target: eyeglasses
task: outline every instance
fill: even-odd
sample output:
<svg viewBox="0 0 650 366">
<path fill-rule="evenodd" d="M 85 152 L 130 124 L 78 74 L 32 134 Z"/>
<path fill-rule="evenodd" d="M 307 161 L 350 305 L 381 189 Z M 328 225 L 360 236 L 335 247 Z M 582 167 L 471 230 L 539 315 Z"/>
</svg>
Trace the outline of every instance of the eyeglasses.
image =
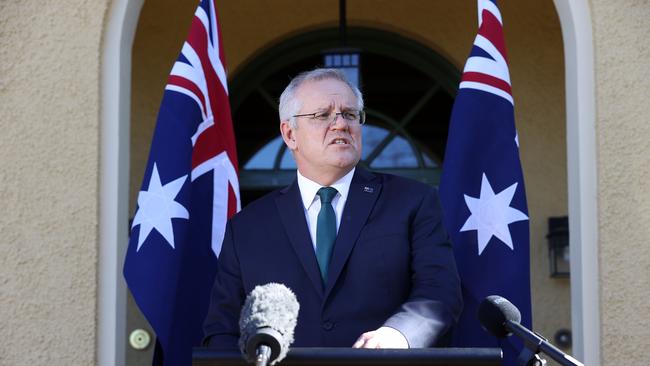
<svg viewBox="0 0 650 366">
<path fill-rule="evenodd" d="M 323 125 L 332 123 L 340 116 L 350 125 L 360 125 L 365 123 L 365 119 L 366 115 L 364 111 L 349 110 L 347 111 L 338 112 L 328 111 L 295 115 L 292 117 L 305 117 L 310 119 L 313 121 Z"/>
</svg>

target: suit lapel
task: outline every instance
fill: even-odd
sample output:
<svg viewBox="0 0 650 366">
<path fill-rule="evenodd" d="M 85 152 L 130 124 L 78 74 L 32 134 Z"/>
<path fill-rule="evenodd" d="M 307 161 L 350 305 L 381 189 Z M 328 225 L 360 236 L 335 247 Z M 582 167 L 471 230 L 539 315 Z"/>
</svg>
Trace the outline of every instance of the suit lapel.
<svg viewBox="0 0 650 366">
<path fill-rule="evenodd" d="M 293 184 L 281 191 L 280 195 L 275 198 L 276 205 L 284 227 L 291 244 L 308 276 L 319 295 L 323 297 L 323 287 L 318 265 L 308 228 L 298 185 L 296 180 Z"/>
<path fill-rule="evenodd" d="M 325 297 L 327 297 L 337 280 L 356 242 L 360 232 L 364 226 L 371 211 L 380 193 L 382 186 L 377 180 L 374 174 L 357 167 L 352 181 L 343 213 L 329 268 L 328 283 L 325 293 Z"/>
</svg>

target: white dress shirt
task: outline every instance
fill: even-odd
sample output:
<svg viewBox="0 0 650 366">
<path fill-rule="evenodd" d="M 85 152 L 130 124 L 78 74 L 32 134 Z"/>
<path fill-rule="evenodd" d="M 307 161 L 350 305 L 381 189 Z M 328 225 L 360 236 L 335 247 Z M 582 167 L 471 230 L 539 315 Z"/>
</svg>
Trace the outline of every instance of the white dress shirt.
<svg viewBox="0 0 650 366">
<path fill-rule="evenodd" d="M 317 218 L 321 207 L 320 196 L 317 195 L 318 190 L 323 186 L 305 177 L 297 170 L 297 180 L 303 204 L 306 219 L 314 251 L 316 248 L 316 234 Z M 353 175 L 356 168 L 353 168 L 350 172 L 329 186 L 334 188 L 338 191 L 331 203 L 335 213 L 336 219 L 336 224 L 337 234 L 339 229 L 343 210 L 347 199 Z"/>
<path fill-rule="evenodd" d="M 297 180 L 303 204 L 304 211 L 313 247 L 316 251 L 316 234 L 317 218 L 321 207 L 320 196 L 317 195 L 318 190 L 323 186 L 305 177 L 297 170 Z M 402 333 L 395 329 L 387 326 L 382 326 L 376 330 L 365 333 L 361 335 L 353 347 L 358 348 L 409 348 L 408 342 Z M 344 207 L 347 200 L 351 182 L 356 168 L 353 168 L 351 171 L 330 186 L 334 188 L 338 191 L 331 203 L 336 216 L 336 228 L 338 232 Z"/>
</svg>

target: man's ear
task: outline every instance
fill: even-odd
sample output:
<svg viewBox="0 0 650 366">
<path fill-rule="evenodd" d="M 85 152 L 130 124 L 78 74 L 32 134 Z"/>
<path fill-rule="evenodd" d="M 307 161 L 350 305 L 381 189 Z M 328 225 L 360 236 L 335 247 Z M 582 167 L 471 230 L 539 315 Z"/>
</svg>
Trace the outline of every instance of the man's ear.
<svg viewBox="0 0 650 366">
<path fill-rule="evenodd" d="M 280 127 L 280 131 L 283 139 L 285 143 L 290 150 L 295 150 L 297 145 L 295 139 L 295 132 L 288 121 L 281 121 Z"/>
</svg>

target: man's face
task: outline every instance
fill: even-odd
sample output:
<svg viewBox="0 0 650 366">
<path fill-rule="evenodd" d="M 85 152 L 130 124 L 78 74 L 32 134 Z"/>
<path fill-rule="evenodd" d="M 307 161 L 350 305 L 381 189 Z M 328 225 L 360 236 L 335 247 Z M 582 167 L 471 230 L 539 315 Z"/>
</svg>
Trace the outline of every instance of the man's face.
<svg viewBox="0 0 650 366">
<path fill-rule="evenodd" d="M 302 84 L 296 92 L 296 98 L 301 101 L 301 107 L 297 114 L 329 112 L 332 117 L 329 122 L 314 120 L 307 117 L 297 117 L 296 128 L 292 128 L 287 121 L 281 121 L 281 131 L 285 142 L 293 152 L 298 168 L 303 175 L 322 184 L 334 183 L 330 178 L 338 179 L 351 170 L 360 161 L 361 151 L 361 126 L 357 123 L 351 124 L 339 115 L 334 121 L 334 114 L 343 111 L 357 110 L 357 99 L 350 87 L 344 83 L 335 79 L 327 79 L 318 81 L 309 81 Z M 324 178 L 327 182 L 321 182 L 318 178 Z"/>
</svg>

